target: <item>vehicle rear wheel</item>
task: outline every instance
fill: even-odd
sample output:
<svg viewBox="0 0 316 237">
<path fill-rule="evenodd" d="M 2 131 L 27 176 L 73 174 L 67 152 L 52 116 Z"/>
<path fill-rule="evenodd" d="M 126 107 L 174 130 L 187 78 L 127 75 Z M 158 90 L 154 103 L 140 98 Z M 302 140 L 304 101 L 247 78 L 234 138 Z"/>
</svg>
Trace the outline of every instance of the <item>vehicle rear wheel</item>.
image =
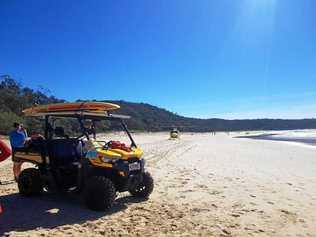
<svg viewBox="0 0 316 237">
<path fill-rule="evenodd" d="M 43 190 L 42 182 L 39 170 L 34 168 L 28 168 L 24 170 L 23 170 L 19 176 L 18 181 L 18 183 L 19 193 L 24 196 L 31 196 L 41 194 Z"/>
<path fill-rule="evenodd" d="M 116 190 L 114 185 L 113 182 L 109 179 L 105 177 L 101 176 L 92 176 L 87 182 L 84 191 L 84 199 L 85 203 L 88 207 L 89 208 L 96 211 L 103 211 L 111 207 L 112 207 L 116 197 Z"/>
<path fill-rule="evenodd" d="M 149 172 L 145 172 L 143 175 L 143 179 L 141 183 L 134 189 L 129 190 L 129 191 L 133 196 L 143 198 L 148 198 L 149 196 L 152 192 L 154 187 L 154 182 L 152 177 L 150 173 Z"/>
</svg>

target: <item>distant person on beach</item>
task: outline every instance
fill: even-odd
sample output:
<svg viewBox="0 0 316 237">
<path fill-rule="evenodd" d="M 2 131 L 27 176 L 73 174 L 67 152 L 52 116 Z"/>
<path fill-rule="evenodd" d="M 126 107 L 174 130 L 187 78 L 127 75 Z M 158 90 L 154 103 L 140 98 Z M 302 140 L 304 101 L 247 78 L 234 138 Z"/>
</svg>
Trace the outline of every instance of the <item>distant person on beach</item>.
<svg viewBox="0 0 316 237">
<path fill-rule="evenodd" d="M 94 139 L 96 140 L 96 130 L 94 124 L 92 120 L 85 120 L 83 124 L 84 127 L 88 134 L 90 135 L 92 134 Z"/>
</svg>

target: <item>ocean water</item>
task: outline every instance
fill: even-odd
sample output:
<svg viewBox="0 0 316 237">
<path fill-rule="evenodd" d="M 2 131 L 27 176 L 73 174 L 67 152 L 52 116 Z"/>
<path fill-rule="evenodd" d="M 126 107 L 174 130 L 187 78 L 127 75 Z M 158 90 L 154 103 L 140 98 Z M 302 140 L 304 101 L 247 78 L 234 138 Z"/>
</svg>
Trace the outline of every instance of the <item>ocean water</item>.
<svg viewBox="0 0 316 237">
<path fill-rule="evenodd" d="M 257 139 L 264 140 L 281 141 L 292 142 L 301 143 L 309 145 L 316 146 L 316 130 L 312 129 L 313 130 L 299 130 L 279 131 L 273 131 L 255 132 L 249 133 L 241 136 L 237 136 L 237 138 L 242 138 Z"/>
</svg>

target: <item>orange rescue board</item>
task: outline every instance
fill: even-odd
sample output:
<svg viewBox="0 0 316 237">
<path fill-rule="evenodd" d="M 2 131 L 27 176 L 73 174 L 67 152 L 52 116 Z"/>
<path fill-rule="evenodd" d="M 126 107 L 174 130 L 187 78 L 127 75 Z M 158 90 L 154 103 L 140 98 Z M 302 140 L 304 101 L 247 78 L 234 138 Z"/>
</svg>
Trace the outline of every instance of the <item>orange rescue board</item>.
<svg viewBox="0 0 316 237">
<path fill-rule="evenodd" d="M 114 110 L 120 108 L 120 106 L 115 104 L 102 102 L 76 102 L 74 103 L 59 103 L 55 104 L 41 105 L 30 108 L 23 110 L 23 113 L 27 115 L 28 114 L 44 113 L 53 112 L 77 111 L 93 111 L 97 112 Z"/>
<path fill-rule="evenodd" d="M 0 162 L 5 160 L 6 159 L 11 156 L 12 152 L 11 149 L 4 141 L 0 140 Z"/>
</svg>

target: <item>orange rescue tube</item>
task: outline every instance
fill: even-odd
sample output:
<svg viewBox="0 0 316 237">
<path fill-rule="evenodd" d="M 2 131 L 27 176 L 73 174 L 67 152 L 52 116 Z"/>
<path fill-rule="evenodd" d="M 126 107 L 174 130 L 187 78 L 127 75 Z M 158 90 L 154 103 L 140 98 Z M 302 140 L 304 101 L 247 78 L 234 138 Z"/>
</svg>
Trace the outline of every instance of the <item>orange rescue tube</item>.
<svg viewBox="0 0 316 237">
<path fill-rule="evenodd" d="M 0 140 L 0 162 L 5 160 L 9 157 L 10 157 L 12 153 L 11 149 L 4 141 Z"/>
</svg>

